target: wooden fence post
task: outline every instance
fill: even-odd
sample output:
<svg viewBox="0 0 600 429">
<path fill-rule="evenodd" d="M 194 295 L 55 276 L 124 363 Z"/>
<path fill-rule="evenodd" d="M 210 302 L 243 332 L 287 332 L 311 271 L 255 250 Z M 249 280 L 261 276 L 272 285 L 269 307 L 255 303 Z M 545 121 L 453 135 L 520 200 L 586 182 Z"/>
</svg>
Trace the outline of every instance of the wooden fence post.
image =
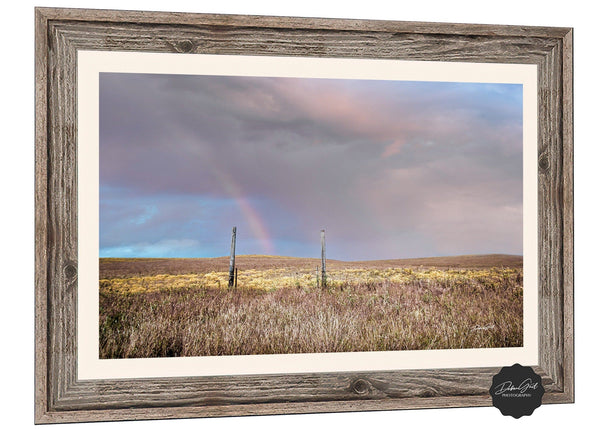
<svg viewBox="0 0 600 429">
<path fill-rule="evenodd" d="M 232 230 L 231 251 L 230 251 L 229 274 L 229 278 L 228 287 L 230 288 L 234 287 L 234 280 L 235 258 L 236 235 L 236 227 L 234 226 Z"/>
<path fill-rule="evenodd" d="M 326 281 L 326 261 L 325 240 L 325 230 L 321 230 L 321 288 L 325 288 L 327 284 Z"/>
</svg>

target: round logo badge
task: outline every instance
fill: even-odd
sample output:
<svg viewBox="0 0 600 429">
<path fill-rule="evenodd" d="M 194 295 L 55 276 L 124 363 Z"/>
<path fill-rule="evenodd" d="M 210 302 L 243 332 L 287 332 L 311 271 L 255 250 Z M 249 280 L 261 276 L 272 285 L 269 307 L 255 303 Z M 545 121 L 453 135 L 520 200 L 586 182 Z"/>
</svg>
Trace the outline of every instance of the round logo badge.
<svg viewBox="0 0 600 429">
<path fill-rule="evenodd" d="M 492 397 L 493 405 L 499 409 L 503 415 L 519 418 L 525 415 L 531 415 L 535 409 L 541 405 L 542 397 L 545 391 L 542 385 L 541 377 L 535 373 L 531 367 L 525 367 L 515 363 L 512 367 L 503 367 L 499 373 L 493 377 L 492 385 L 489 391 Z"/>
</svg>

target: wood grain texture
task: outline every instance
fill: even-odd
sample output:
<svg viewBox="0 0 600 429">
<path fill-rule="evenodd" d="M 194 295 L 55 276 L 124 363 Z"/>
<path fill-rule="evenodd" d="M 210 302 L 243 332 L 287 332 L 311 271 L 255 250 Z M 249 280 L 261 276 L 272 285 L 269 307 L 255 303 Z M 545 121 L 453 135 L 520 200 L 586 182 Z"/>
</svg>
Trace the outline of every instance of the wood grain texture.
<svg viewBox="0 0 600 429">
<path fill-rule="evenodd" d="M 48 218 L 47 197 L 48 199 L 47 178 L 47 114 L 48 110 L 47 101 L 47 22 L 38 9 L 35 15 L 36 19 L 35 34 L 36 55 L 35 60 L 35 88 L 36 94 L 35 117 L 35 316 L 35 417 L 43 416 L 49 408 L 47 402 L 48 373 L 47 368 L 47 337 L 48 333 L 47 324 L 48 320 L 47 301 L 47 267 L 48 263 L 47 248 L 47 236 L 46 225 Z"/>
<path fill-rule="evenodd" d="M 563 191 L 563 271 L 562 275 L 563 289 L 563 316 L 562 320 L 563 326 L 563 349 L 565 354 L 563 362 L 563 388 L 566 397 L 574 401 L 574 289 L 574 158 L 573 109 L 573 31 L 572 29 L 563 36 L 562 48 L 562 153 L 557 155 L 562 157 L 563 179 L 562 187 Z"/>
<path fill-rule="evenodd" d="M 135 11 L 50 8 L 37 8 L 49 20 L 78 21 L 84 20 L 101 23 L 119 23 L 185 25 L 194 25 L 203 24 L 213 26 L 288 29 L 313 29 L 349 31 L 356 30 L 373 32 L 394 33 L 466 35 L 531 37 L 552 38 L 561 38 L 571 29 L 555 27 L 525 26 L 514 26 L 448 23 L 412 22 L 406 22 L 379 20 L 337 19 L 236 15 Z"/>
<path fill-rule="evenodd" d="M 369 58 L 537 64 L 539 85 L 538 199 L 539 203 L 539 281 L 540 365 L 534 369 L 543 376 L 545 404 L 573 401 L 573 200 L 572 29 L 558 28 L 318 19 L 85 10 L 82 9 L 36 9 L 36 423 L 213 416 L 492 405 L 487 391 L 498 368 L 484 368 L 253 376 L 203 377 L 78 381 L 76 369 L 77 271 L 77 160 L 76 59 L 78 49 L 160 52 Z"/>
</svg>

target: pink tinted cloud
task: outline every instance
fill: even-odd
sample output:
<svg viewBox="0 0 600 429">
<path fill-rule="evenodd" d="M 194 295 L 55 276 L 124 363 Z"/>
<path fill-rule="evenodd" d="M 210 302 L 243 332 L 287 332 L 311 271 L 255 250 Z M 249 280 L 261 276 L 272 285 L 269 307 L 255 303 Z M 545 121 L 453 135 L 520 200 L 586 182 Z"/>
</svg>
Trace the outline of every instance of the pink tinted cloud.
<svg viewBox="0 0 600 429">
<path fill-rule="evenodd" d="M 298 115 L 323 123 L 327 123 L 337 129 L 344 130 L 349 135 L 368 138 L 377 143 L 383 143 L 408 133 L 412 133 L 419 128 L 417 123 L 404 120 L 408 113 L 402 111 L 403 107 L 397 106 L 389 106 L 389 100 L 380 99 L 376 94 L 357 91 L 350 91 L 339 85 L 326 85 L 321 82 L 312 82 L 308 80 L 293 80 L 284 82 L 276 82 L 276 89 L 282 101 L 296 111 Z"/>
<path fill-rule="evenodd" d="M 387 146 L 381 156 L 383 158 L 387 158 L 391 156 L 399 153 L 401 149 L 401 146 L 405 143 L 404 139 L 397 139 Z"/>
</svg>

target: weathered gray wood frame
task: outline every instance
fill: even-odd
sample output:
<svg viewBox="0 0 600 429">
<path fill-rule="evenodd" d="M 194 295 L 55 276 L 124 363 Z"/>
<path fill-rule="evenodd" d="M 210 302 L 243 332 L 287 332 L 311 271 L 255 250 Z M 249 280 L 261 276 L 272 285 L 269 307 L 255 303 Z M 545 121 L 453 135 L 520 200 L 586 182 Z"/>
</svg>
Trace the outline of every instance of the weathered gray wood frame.
<svg viewBox="0 0 600 429">
<path fill-rule="evenodd" d="M 36 423 L 345 411 L 492 405 L 487 391 L 498 368 L 487 368 L 253 376 L 235 376 L 79 381 L 76 374 L 77 232 L 76 140 L 77 136 L 76 55 L 79 49 L 96 50 L 408 59 L 412 60 L 518 63 L 538 65 L 538 124 L 539 282 L 539 365 L 535 370 L 543 375 L 545 390 L 544 403 L 561 403 L 574 401 L 573 336 L 573 183 L 572 28 L 555 28 L 269 17 L 40 8 L 36 10 L 36 193 L 36 266 L 35 295 L 36 314 L 35 419 Z"/>
</svg>

